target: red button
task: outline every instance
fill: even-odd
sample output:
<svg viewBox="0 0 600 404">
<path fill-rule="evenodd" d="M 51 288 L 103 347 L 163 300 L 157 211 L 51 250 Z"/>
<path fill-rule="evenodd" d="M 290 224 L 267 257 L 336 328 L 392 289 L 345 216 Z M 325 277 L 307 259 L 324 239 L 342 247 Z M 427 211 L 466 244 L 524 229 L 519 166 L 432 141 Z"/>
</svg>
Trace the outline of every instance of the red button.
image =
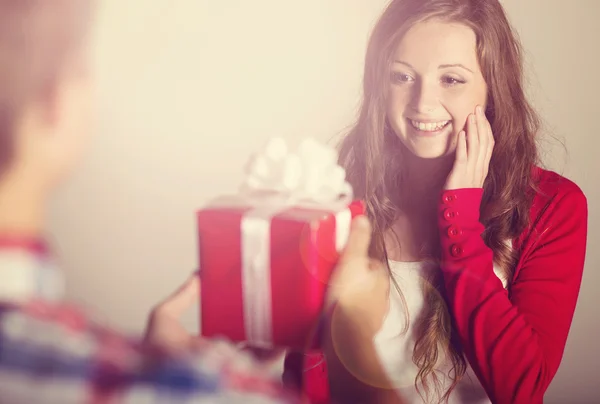
<svg viewBox="0 0 600 404">
<path fill-rule="evenodd" d="M 458 216 L 458 212 L 454 210 L 450 209 L 446 209 L 444 212 L 444 218 L 449 221 L 453 220 L 454 219 Z"/>
<path fill-rule="evenodd" d="M 450 238 L 455 238 L 460 237 L 463 233 L 462 229 L 455 225 L 451 225 L 447 230 L 447 233 Z"/>
<path fill-rule="evenodd" d="M 443 196 L 443 202 L 448 205 L 452 205 L 457 199 L 457 195 L 453 193 L 448 193 Z"/>
<path fill-rule="evenodd" d="M 455 244 L 451 246 L 450 252 L 453 257 L 458 257 L 462 256 L 463 252 L 463 248 L 459 245 L 457 244 Z"/>
</svg>

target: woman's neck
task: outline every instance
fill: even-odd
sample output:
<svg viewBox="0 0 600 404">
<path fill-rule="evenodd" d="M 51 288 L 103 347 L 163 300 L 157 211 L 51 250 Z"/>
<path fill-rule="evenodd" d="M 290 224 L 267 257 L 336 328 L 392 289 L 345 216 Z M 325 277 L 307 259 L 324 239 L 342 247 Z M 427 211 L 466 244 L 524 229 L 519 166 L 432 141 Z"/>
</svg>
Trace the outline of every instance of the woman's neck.
<svg viewBox="0 0 600 404">
<path fill-rule="evenodd" d="M 410 155 L 405 160 L 405 175 L 399 191 L 403 193 L 402 202 L 402 208 L 408 215 L 430 214 L 432 209 L 435 209 L 444 185 L 452 167 L 454 160 L 453 156 L 445 156 L 433 159 L 425 159 L 415 156 L 411 153 L 406 153 Z"/>
<path fill-rule="evenodd" d="M 422 159 L 412 155 L 404 160 L 406 164 L 402 182 L 399 186 L 398 190 L 401 194 L 399 199 L 400 203 L 397 219 L 390 230 L 385 236 L 389 259 L 401 261 L 418 261 L 428 256 L 434 256 L 438 248 L 436 210 L 442 188 L 452 167 L 453 159 L 447 157 L 436 159 Z"/>
</svg>

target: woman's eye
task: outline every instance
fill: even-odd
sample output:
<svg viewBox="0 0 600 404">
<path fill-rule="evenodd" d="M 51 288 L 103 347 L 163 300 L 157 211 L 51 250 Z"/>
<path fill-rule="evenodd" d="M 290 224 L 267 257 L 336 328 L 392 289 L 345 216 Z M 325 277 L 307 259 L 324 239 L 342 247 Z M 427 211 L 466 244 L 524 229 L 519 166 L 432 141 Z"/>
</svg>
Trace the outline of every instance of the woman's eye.
<svg viewBox="0 0 600 404">
<path fill-rule="evenodd" d="M 392 75 L 392 81 L 398 83 L 404 83 L 413 81 L 413 78 L 410 76 L 406 74 L 397 72 L 393 72 Z"/>
<path fill-rule="evenodd" d="M 466 82 L 465 81 L 460 79 L 448 76 L 446 76 L 442 78 L 443 85 L 444 84 L 449 86 L 453 86 L 459 84 L 463 84 Z"/>
</svg>

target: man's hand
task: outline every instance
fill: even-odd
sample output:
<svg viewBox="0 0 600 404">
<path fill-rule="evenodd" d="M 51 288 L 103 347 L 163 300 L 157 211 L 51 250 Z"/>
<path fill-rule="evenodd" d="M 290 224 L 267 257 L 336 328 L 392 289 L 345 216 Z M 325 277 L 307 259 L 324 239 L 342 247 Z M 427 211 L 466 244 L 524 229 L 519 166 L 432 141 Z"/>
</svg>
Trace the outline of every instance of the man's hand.
<svg viewBox="0 0 600 404">
<path fill-rule="evenodd" d="M 358 217 L 353 221 L 349 240 L 332 278 L 328 298 L 329 323 L 324 340 L 324 350 L 327 361 L 329 385 L 333 402 L 354 403 L 373 403 L 398 404 L 403 402 L 396 392 L 379 360 L 372 338 L 380 329 L 388 309 L 390 280 L 389 276 L 383 265 L 369 258 L 368 251 L 371 238 L 371 227 L 366 217 Z"/>
<path fill-rule="evenodd" d="M 389 277 L 384 267 L 381 263 L 369 258 L 368 253 L 372 231 L 370 223 L 364 215 L 354 218 L 347 245 L 340 258 L 331 280 L 327 298 L 328 307 L 334 304 L 343 307 L 356 315 L 365 314 L 370 321 L 379 318 L 378 313 L 384 314 L 387 310 L 389 287 Z"/>
<path fill-rule="evenodd" d="M 189 352 L 210 342 L 202 337 L 192 335 L 181 325 L 181 317 L 186 311 L 199 304 L 200 281 L 198 273 L 194 273 L 189 279 L 172 294 L 154 308 L 149 317 L 145 337 L 145 342 L 170 352 Z M 284 350 L 272 350 L 248 347 L 244 344 L 238 344 L 237 349 L 249 353 L 257 360 L 266 364 L 277 361 L 284 354 Z"/>
<path fill-rule="evenodd" d="M 189 351 L 202 344 L 202 339 L 193 336 L 181 325 L 181 316 L 194 305 L 198 304 L 199 300 L 199 291 L 200 287 L 198 274 L 194 273 L 183 285 L 170 296 L 156 306 L 152 311 L 149 317 L 145 337 L 145 341 L 152 345 L 159 347 L 168 351 Z"/>
</svg>

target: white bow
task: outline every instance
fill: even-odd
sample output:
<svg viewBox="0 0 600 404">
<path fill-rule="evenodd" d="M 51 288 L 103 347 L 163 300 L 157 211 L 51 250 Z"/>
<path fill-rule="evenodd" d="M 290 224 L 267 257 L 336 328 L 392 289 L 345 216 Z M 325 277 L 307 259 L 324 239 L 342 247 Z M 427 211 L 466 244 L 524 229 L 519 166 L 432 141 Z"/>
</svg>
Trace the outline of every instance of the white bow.
<svg viewBox="0 0 600 404">
<path fill-rule="evenodd" d="M 303 140 L 295 152 L 289 151 L 286 142 L 280 138 L 272 138 L 266 145 L 264 149 L 251 159 L 245 179 L 242 185 L 243 194 L 260 195 L 275 195 L 296 201 L 320 204 L 328 204 L 337 202 L 343 199 L 347 201 L 352 199 L 352 188 L 345 178 L 346 174 L 344 169 L 337 162 L 337 154 L 336 150 L 310 138 Z"/>
</svg>

